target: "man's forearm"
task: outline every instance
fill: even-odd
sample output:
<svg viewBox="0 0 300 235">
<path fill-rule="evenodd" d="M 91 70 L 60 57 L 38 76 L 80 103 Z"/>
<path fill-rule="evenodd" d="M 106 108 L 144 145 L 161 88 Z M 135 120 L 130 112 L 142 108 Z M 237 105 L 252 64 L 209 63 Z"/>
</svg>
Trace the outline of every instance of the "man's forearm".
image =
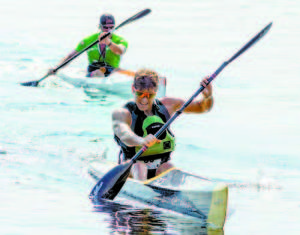
<svg viewBox="0 0 300 235">
<path fill-rule="evenodd" d="M 137 146 L 141 146 L 143 143 L 143 138 L 136 135 L 126 124 L 121 123 L 117 123 L 113 125 L 114 132 L 124 144 L 130 147 Z"/>
<path fill-rule="evenodd" d="M 116 44 L 111 41 L 108 45 L 108 46 L 112 52 L 116 54 L 121 55 L 123 54 L 125 49 L 123 49 L 125 48 L 121 45 Z"/>
<path fill-rule="evenodd" d="M 209 97 L 205 97 L 202 102 L 204 103 L 205 109 L 206 111 L 210 111 L 213 106 L 214 100 L 213 101 L 213 97 L 211 94 Z"/>
<path fill-rule="evenodd" d="M 72 52 L 60 61 L 60 64 L 62 64 L 74 56 L 77 52 L 78 51 L 72 51 Z"/>
</svg>

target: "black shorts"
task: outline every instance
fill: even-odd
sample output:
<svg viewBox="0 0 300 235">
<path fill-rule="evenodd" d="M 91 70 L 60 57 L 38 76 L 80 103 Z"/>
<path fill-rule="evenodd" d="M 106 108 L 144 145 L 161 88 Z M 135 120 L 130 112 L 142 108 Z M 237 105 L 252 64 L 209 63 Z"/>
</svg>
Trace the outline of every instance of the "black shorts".
<svg viewBox="0 0 300 235">
<path fill-rule="evenodd" d="M 115 68 L 102 62 L 95 62 L 91 64 L 90 63 L 87 69 L 87 77 L 90 77 L 91 76 L 91 72 L 92 72 L 99 69 L 103 72 L 105 77 L 107 77 L 112 73 Z"/>
<path fill-rule="evenodd" d="M 136 161 L 141 161 L 148 165 L 149 164 L 157 162 L 158 159 L 160 159 L 158 165 L 151 169 L 148 169 L 147 175 L 147 179 L 149 179 L 155 176 L 156 175 L 156 171 L 158 167 L 164 163 L 168 162 L 171 158 L 170 156 L 171 152 L 167 153 L 166 153 L 153 156 L 145 157 L 144 157 L 141 159 L 140 159 Z M 126 158 L 122 152 L 120 152 L 119 157 L 119 164 L 122 162 L 129 160 L 131 158 Z"/>
</svg>

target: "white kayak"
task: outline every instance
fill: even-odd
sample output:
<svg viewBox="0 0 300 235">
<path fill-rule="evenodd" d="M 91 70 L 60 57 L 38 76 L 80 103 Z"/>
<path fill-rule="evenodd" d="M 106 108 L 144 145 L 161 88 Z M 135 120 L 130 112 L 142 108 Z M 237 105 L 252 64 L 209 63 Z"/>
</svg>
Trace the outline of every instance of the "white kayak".
<svg viewBox="0 0 300 235">
<path fill-rule="evenodd" d="M 57 75 L 61 80 L 78 88 L 83 88 L 84 92 L 89 96 L 93 98 L 99 97 L 104 94 L 110 94 L 128 98 L 132 98 L 132 91 L 131 87 L 133 80 L 133 76 L 129 76 L 129 75 L 118 72 L 113 73 L 109 77 L 105 78 L 94 78 L 86 77 L 86 72 L 81 70 L 70 70 L 64 69 L 63 72 L 59 72 Z M 166 94 L 166 77 L 160 77 L 158 94 L 156 95 L 159 97 L 164 97 Z"/>
<path fill-rule="evenodd" d="M 213 181 L 206 178 L 191 174 L 183 171 L 177 168 L 173 168 L 157 176 L 146 181 L 140 181 L 128 178 L 125 184 L 116 198 L 120 197 L 127 198 L 168 210 L 181 214 L 185 216 L 192 217 L 209 228 L 216 229 L 223 229 L 227 213 L 228 191 L 228 186 L 223 183 Z M 91 163 L 90 163 L 88 172 L 96 182 L 110 169 L 115 165 L 112 163 L 106 164 L 96 161 Z"/>
</svg>

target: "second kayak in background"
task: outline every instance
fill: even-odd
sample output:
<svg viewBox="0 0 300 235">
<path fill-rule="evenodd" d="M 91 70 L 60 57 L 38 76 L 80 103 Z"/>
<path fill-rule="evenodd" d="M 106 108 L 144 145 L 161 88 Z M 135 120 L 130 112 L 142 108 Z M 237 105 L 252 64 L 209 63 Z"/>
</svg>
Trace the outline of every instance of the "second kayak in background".
<svg viewBox="0 0 300 235">
<path fill-rule="evenodd" d="M 68 87 L 72 86 L 78 88 L 82 88 L 86 95 L 92 98 L 96 98 L 105 94 L 110 94 L 119 96 L 123 97 L 127 99 L 132 98 L 132 89 L 131 87 L 133 80 L 132 72 L 128 73 L 125 73 L 126 70 L 122 70 L 114 73 L 108 77 L 103 78 L 93 77 L 95 78 L 86 77 L 86 71 L 81 70 L 69 69 L 64 69 L 64 71 L 58 73 L 55 79 L 50 79 L 44 83 L 41 84 L 41 86 L 54 86 L 50 84 L 51 82 L 55 86 L 64 86 Z M 160 76 L 159 85 L 157 96 L 159 98 L 166 96 L 166 77 Z"/>
</svg>

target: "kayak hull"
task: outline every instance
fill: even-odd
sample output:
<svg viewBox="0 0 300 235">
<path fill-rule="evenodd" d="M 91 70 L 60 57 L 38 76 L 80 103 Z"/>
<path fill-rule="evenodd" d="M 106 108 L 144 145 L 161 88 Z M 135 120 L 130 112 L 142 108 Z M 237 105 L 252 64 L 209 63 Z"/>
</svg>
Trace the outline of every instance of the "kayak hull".
<svg viewBox="0 0 300 235">
<path fill-rule="evenodd" d="M 173 168 L 153 178 L 146 181 L 140 181 L 129 178 L 128 179 L 118 195 L 116 197 L 128 198 L 134 200 L 154 206 L 165 209 L 191 217 L 200 221 L 208 227 L 215 229 L 222 229 L 224 226 L 227 211 L 228 193 L 228 188 L 226 184 L 215 182 L 208 179 L 185 172 L 177 168 Z M 98 162 L 94 162 L 89 167 L 89 174 L 97 181 L 110 169 L 102 163 Z"/>
</svg>

